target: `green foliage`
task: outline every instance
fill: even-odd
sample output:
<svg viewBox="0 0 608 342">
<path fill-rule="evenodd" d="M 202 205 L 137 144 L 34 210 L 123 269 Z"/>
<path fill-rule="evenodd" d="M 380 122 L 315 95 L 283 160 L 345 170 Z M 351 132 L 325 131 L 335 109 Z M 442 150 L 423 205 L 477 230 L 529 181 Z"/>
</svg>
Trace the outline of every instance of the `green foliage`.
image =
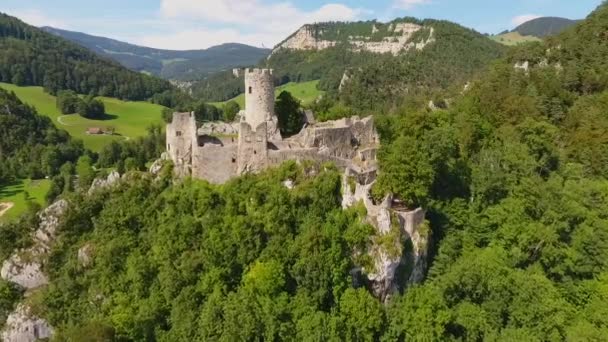
<svg viewBox="0 0 608 342">
<path fill-rule="evenodd" d="M 223 115 L 224 119 L 228 122 L 233 122 L 240 111 L 241 109 L 239 105 L 239 104 L 234 101 L 229 101 L 224 105 L 223 110 Z"/>
<path fill-rule="evenodd" d="M 28 178 L 39 179 L 45 176 L 53 176 L 59 173 L 60 167 L 67 162 L 75 162 L 83 152 L 82 142 L 71 140 L 66 132 L 55 128 L 50 119 L 37 114 L 35 109 L 24 104 L 13 94 L 0 89 L 0 185 L 21 178 Z"/>
<path fill-rule="evenodd" d="M 15 285 L 8 282 L 4 280 L 0 280 L 0 323 L 0 328 L 3 328 L 7 318 L 10 313 L 12 312 L 16 305 L 17 301 L 21 299 L 22 291 Z"/>
<path fill-rule="evenodd" d="M 72 114 L 78 112 L 78 107 L 81 101 L 77 94 L 73 91 L 69 90 L 64 90 L 58 92 L 56 99 L 56 106 L 59 111 L 63 114 Z"/>
<path fill-rule="evenodd" d="M 278 97 L 275 106 L 275 110 L 278 120 L 279 129 L 284 137 L 298 133 L 302 129 L 303 123 L 303 117 L 300 108 L 300 102 L 296 99 L 287 91 L 282 91 Z"/>
<path fill-rule="evenodd" d="M 77 107 L 77 111 L 79 115 L 85 118 L 90 119 L 103 119 L 105 115 L 105 105 L 100 100 L 96 99 L 92 96 L 88 96 L 78 102 Z"/>
<path fill-rule="evenodd" d="M 47 92 L 54 94 L 61 90 L 72 90 L 81 94 L 92 94 L 132 100 L 145 100 L 156 94 L 169 90 L 174 91 L 169 82 L 128 70 L 114 62 L 99 57 L 92 52 L 56 36 L 24 23 L 17 19 L 4 14 L 0 14 L 0 81 L 22 85 L 42 85 Z"/>
<path fill-rule="evenodd" d="M 91 158 L 85 155 L 79 158 L 76 165 L 76 173 L 78 177 L 78 186 L 82 189 L 86 189 L 90 186 L 94 179 L 96 174 L 92 166 L 93 162 Z"/>
<path fill-rule="evenodd" d="M 350 313 L 364 308 L 375 315 L 382 312 L 382 306 L 364 289 L 345 293 L 350 286 L 351 250 L 366 246 L 369 233 L 358 210 L 343 211 L 340 205 L 340 174 L 332 168 L 319 168 L 317 177 L 309 177 L 294 163 L 287 164 L 258 176 L 247 176 L 220 186 L 212 186 L 204 182 L 189 180 L 173 186 L 170 177 L 159 180 L 145 174 L 131 173 L 129 182 L 117 188 L 91 196 L 72 195 L 71 202 L 76 203 L 59 230 L 59 242 L 49 258 L 50 287 L 44 291 L 43 311 L 62 336 L 70 336 L 87 330 L 92 321 L 108 323 L 118 339 L 139 340 L 233 340 L 262 338 L 270 340 L 291 340 L 314 333 L 310 324 L 345 326 L 349 331 L 327 331 L 328 336 L 349 336 L 365 338 L 381 336 L 383 319 L 368 320 L 364 326 L 357 327 L 367 314 L 360 312 L 358 319 Z M 91 268 L 80 267 L 74 252 L 86 242 L 93 246 Z M 296 187 L 290 191 L 281 184 L 286 177 L 294 180 Z M 320 321 L 309 322 L 309 317 L 319 317 Z"/>
<path fill-rule="evenodd" d="M 158 159 L 165 150 L 165 133 L 160 125 L 153 125 L 148 128 L 148 135 L 127 141 L 117 142 L 112 142 L 101 150 L 97 162 L 97 167 L 104 168 L 117 167 L 120 165 L 124 170 L 125 166 L 128 170 L 145 170 L 146 163 Z M 129 165 L 127 166 L 127 159 Z"/>
</svg>

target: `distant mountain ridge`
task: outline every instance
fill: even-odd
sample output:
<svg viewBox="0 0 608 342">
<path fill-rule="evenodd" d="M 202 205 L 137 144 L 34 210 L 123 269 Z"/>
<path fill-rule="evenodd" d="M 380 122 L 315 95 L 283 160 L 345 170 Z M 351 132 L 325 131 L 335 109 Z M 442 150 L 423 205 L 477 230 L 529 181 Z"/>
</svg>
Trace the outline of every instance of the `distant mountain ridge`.
<svg viewBox="0 0 608 342">
<path fill-rule="evenodd" d="M 510 32 L 517 32 L 523 36 L 533 36 L 541 38 L 558 34 L 579 22 L 581 20 L 573 20 L 565 18 L 555 17 L 541 17 L 526 22 L 520 25 Z"/>
<path fill-rule="evenodd" d="M 42 27 L 43 30 L 83 46 L 101 55 L 112 59 L 132 70 L 156 75 L 166 79 L 184 81 L 200 79 L 217 72 L 239 66 L 253 65 L 270 54 L 270 49 L 259 48 L 237 43 L 228 43 L 201 50 L 186 50 L 182 51 L 158 49 L 140 46 L 104 37 L 90 35 L 85 33 L 64 30 L 51 27 Z"/>
<path fill-rule="evenodd" d="M 380 22 L 375 20 L 355 22 L 329 22 L 304 25 L 277 45 L 268 59 L 262 60 L 258 66 L 272 68 L 278 84 L 319 80 L 317 89 L 326 91 L 326 97 L 335 96 L 352 99 L 353 107 L 362 108 L 374 108 L 374 103 L 388 103 L 387 98 L 396 99 L 414 89 L 442 89 L 455 83 L 464 83 L 493 60 L 502 56 L 506 49 L 500 44 L 473 30 L 448 21 L 405 17 L 386 22 Z M 191 88 L 194 96 L 212 102 L 228 100 L 244 92 L 242 80 L 233 76 L 231 72 L 223 72 L 196 83 Z"/>
<path fill-rule="evenodd" d="M 61 90 L 72 90 L 82 94 L 89 94 L 113 97 L 130 100 L 145 100 L 162 95 L 166 98 L 170 97 L 176 89 L 167 81 L 159 78 L 138 73 L 128 69 L 116 62 L 101 56 L 77 44 L 27 24 L 15 17 L 0 13 L 0 82 L 12 83 L 20 86 L 29 85 L 42 86 L 48 93 L 55 94 Z"/>
</svg>

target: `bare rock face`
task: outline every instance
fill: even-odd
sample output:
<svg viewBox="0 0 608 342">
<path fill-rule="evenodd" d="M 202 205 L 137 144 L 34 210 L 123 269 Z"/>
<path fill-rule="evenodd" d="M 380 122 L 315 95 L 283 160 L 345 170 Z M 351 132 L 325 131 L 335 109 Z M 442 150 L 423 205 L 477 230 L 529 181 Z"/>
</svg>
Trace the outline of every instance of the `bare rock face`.
<svg viewBox="0 0 608 342">
<path fill-rule="evenodd" d="M 239 131 L 238 123 L 219 122 L 210 122 L 206 123 L 198 129 L 198 135 L 236 135 Z"/>
<path fill-rule="evenodd" d="M 87 243 L 82 247 L 78 250 L 77 258 L 81 266 L 86 267 L 87 267 L 91 264 L 92 260 L 92 256 L 94 251 L 93 247 L 91 244 Z"/>
<path fill-rule="evenodd" d="M 343 179 L 343 190 L 342 207 L 347 208 L 361 202 L 365 205 L 367 212 L 367 221 L 377 229 L 377 237 L 384 237 L 374 241 L 372 248 L 367 252 L 373 257 L 374 267 L 370 270 L 362 270 L 367 276 L 374 294 L 385 302 L 395 293 L 408 285 L 421 282 L 426 272 L 429 234 L 425 221 L 425 211 L 421 208 L 410 210 L 393 207 L 393 198 L 389 195 L 379 204 L 374 204 L 370 196 L 370 191 L 375 181 L 364 184 L 356 181 L 351 170 L 347 169 Z M 391 236 L 387 240 L 385 236 Z"/>
<path fill-rule="evenodd" d="M 293 181 L 294 180 L 288 179 L 282 182 L 283 186 L 290 190 L 294 189 L 295 185 Z"/>
<path fill-rule="evenodd" d="M 56 230 L 59 224 L 60 219 L 68 208 L 68 203 L 64 200 L 59 200 L 47 208 L 39 214 L 40 223 L 38 228 L 34 234 L 34 245 L 28 249 L 17 252 L 4 262 L 0 271 L 0 275 L 3 279 L 17 284 L 27 290 L 35 289 L 48 284 L 48 279 L 41 270 L 44 262 L 44 256 L 50 249 L 56 235 Z"/>
<path fill-rule="evenodd" d="M 429 32 L 429 36 L 418 41 L 413 41 L 413 35 L 424 27 L 411 23 L 399 23 L 390 25 L 389 30 L 392 34 L 379 41 L 370 41 L 370 37 L 361 36 L 353 37 L 349 37 L 349 42 L 353 51 L 367 51 L 375 53 L 389 53 L 397 55 L 404 51 L 413 50 L 421 50 L 429 44 L 435 41 L 434 34 L 434 29 L 430 27 Z M 278 46 L 273 52 L 274 53 L 279 49 L 302 50 L 321 50 L 333 47 L 337 45 L 338 41 L 324 40 L 315 36 L 314 28 L 309 25 L 305 25 L 289 38 Z M 371 35 L 379 31 L 375 24 L 372 28 Z"/>
<path fill-rule="evenodd" d="M 38 251 L 27 250 L 31 255 L 26 257 L 22 255 L 27 252 L 12 255 L 9 259 L 4 262 L 0 273 L 2 278 L 6 280 L 17 284 L 23 288 L 29 290 L 35 289 L 48 284 L 48 279 L 42 271 L 42 261 L 39 260 L 40 254 Z"/>
<path fill-rule="evenodd" d="M 170 159 L 168 154 L 167 152 L 163 152 L 160 158 L 155 161 L 154 162 L 150 167 L 149 172 L 154 175 L 158 175 L 160 172 L 163 166 L 164 162 Z"/>
<path fill-rule="evenodd" d="M 116 171 L 112 171 L 108 176 L 106 179 L 100 178 L 95 179 L 92 184 L 88 192 L 89 196 L 90 195 L 94 193 L 99 190 L 107 188 L 117 183 L 121 178 L 120 174 Z"/>
<path fill-rule="evenodd" d="M 46 321 L 31 315 L 29 307 L 21 304 L 7 318 L 5 329 L 2 333 L 2 341 L 7 342 L 33 342 L 42 339 L 49 339 L 53 333 L 53 329 Z"/>
</svg>

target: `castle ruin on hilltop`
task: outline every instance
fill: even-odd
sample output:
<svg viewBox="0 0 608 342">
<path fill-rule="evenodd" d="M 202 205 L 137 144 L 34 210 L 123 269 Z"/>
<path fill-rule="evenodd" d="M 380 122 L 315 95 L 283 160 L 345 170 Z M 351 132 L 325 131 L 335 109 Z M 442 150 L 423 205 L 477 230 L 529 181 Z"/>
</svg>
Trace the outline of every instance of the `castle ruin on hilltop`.
<svg viewBox="0 0 608 342">
<path fill-rule="evenodd" d="M 278 126 L 278 120 L 274 110 L 275 99 L 274 81 L 271 69 L 247 69 L 234 71 L 238 77 L 244 71 L 245 85 L 245 109 L 238 114 L 239 121 L 231 124 L 207 123 L 198 128 L 194 113 L 174 113 L 171 123 L 166 126 L 166 148 L 169 156 L 174 163 L 178 174 L 207 180 L 212 183 L 223 183 L 233 177 L 249 173 L 254 173 L 289 160 L 332 161 L 339 167 L 350 170 L 359 175 L 374 175 L 370 179 L 375 179 L 376 167 L 376 153 L 379 141 L 372 117 L 360 118 L 356 117 L 314 124 L 306 124 L 297 135 L 287 138 L 281 136 Z"/>
</svg>

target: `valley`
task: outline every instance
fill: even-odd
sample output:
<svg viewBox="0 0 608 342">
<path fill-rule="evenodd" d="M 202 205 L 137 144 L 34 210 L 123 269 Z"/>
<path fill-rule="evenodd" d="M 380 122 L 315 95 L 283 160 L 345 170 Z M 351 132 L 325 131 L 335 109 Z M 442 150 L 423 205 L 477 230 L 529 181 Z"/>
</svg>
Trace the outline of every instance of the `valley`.
<svg viewBox="0 0 608 342">
<path fill-rule="evenodd" d="M 145 136 L 150 125 L 157 124 L 162 124 L 161 113 L 164 107 L 146 102 L 124 101 L 112 98 L 104 97 L 99 98 L 106 105 L 107 119 L 101 120 L 93 120 L 84 118 L 77 114 L 65 115 L 61 114 L 56 106 L 56 97 L 44 92 L 41 87 L 22 87 L 5 83 L 0 83 L 0 88 L 12 91 L 24 102 L 35 107 L 40 114 L 51 118 L 56 126 L 69 132 L 74 138 L 81 139 L 86 147 L 94 151 L 99 151 L 111 141 L 120 141 Z M 88 128 L 98 128 L 105 129 L 109 127 L 115 130 L 115 135 L 95 134 L 87 134 Z"/>
<path fill-rule="evenodd" d="M 324 94 L 324 91 L 318 89 L 319 80 L 313 80 L 315 81 L 310 81 L 298 83 L 292 82 L 278 86 L 275 90 L 275 97 L 277 97 L 281 92 L 286 91 L 288 92 L 300 101 L 304 105 L 310 105 L 321 96 Z M 245 94 L 242 94 L 229 100 L 221 102 L 210 102 L 210 104 L 220 107 L 231 101 L 233 101 L 237 103 L 241 109 L 245 109 Z"/>
<path fill-rule="evenodd" d="M 0 186 L 0 224 L 4 222 L 8 222 L 17 218 L 26 212 L 28 206 L 27 202 L 31 201 L 36 204 L 42 206 L 45 204 L 45 197 L 50 188 L 50 181 L 43 179 L 41 180 L 21 180 L 5 185 Z"/>
<path fill-rule="evenodd" d="M 608 341 L 608 20 L 608 1 L 497 2 L 482 7 L 475 1 L 401 1 L 390 4 L 365 0 L 352 4 L 295 1 L 171 1 L 123 3 L 119 10 L 107 1 L 90 0 L 85 7 L 60 0 L 50 4 L 8 0 L 16 10 L 0 16 L 0 340 L 8 342 L 65 341 L 141 342 L 177 341 Z M 127 44 L 104 36 L 149 42 L 162 50 Z M 396 15 L 382 22 L 374 18 L 389 13 Z M 103 32 L 97 37 L 80 32 Z"/>
</svg>

